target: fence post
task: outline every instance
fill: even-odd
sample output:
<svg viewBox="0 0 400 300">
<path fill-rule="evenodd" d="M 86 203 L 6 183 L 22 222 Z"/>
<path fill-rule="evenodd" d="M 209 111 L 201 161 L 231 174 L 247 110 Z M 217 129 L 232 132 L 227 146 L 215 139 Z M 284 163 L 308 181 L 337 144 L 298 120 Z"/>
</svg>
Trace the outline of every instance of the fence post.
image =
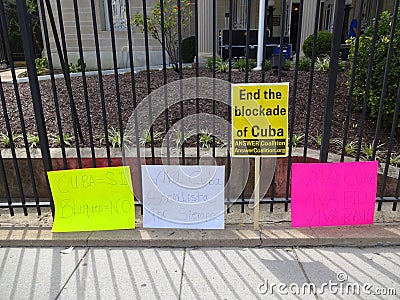
<svg viewBox="0 0 400 300">
<path fill-rule="evenodd" d="M 6 60 L 6 52 L 5 50 L 3 37 L 1 31 L 0 34 L 0 64 L 2 63 L 4 63 L 2 62 Z"/>
<path fill-rule="evenodd" d="M 27 8 L 25 0 L 16 0 L 18 19 L 21 30 L 21 34 L 28 75 L 34 111 L 35 118 L 39 137 L 41 153 L 45 172 L 52 170 L 52 166 L 48 140 L 46 127 L 44 118 L 42 102 L 37 75 L 36 73 L 35 56 L 34 46 L 32 36 L 32 29 L 30 25 L 30 19 L 27 12 Z M 54 215 L 54 206 L 50 192 L 50 203 L 53 215 Z"/>
<path fill-rule="evenodd" d="M 327 162 L 329 149 L 329 145 L 332 121 L 333 110 L 337 79 L 338 66 L 342 29 L 344 20 L 344 16 L 345 0 L 335 0 L 335 9 L 333 31 L 333 35 L 331 51 L 329 71 L 328 80 L 328 89 L 325 103 L 325 107 L 323 129 L 323 137 L 321 146 L 320 157 L 320 162 Z"/>
</svg>

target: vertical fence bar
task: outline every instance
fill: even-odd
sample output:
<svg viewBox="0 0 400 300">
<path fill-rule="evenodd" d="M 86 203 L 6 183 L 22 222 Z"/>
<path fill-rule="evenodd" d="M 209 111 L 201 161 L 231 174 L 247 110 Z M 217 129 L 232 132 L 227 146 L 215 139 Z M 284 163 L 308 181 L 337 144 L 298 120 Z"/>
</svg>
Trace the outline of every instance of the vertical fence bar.
<svg viewBox="0 0 400 300">
<path fill-rule="evenodd" d="M 344 136 L 342 144 L 341 159 L 340 161 L 343 162 L 346 150 L 347 141 L 348 135 L 349 125 L 352 112 L 353 96 L 354 84 L 355 80 L 355 76 L 358 60 L 359 38 L 359 34 L 356 35 L 356 36 L 354 48 L 354 55 L 352 63 L 351 76 L 350 83 L 348 100 L 347 107 L 347 113 L 346 117 L 345 122 Z M 361 24 L 361 18 L 364 4 L 364 0 L 361 0 L 358 15 L 357 24 Z"/>
<path fill-rule="evenodd" d="M 233 0 L 229 0 L 229 48 L 228 53 L 229 51 L 228 74 L 228 80 L 231 84 L 232 80 L 232 40 L 233 20 L 232 16 L 233 12 Z M 228 132 L 227 134 L 228 138 L 227 147 L 227 177 L 226 198 L 228 203 L 228 207 L 227 212 L 231 211 L 230 210 L 230 196 L 231 192 L 230 189 L 231 163 L 230 147 L 231 143 L 231 128 L 228 128 Z M 230 104 L 227 109 L 228 122 L 231 124 L 231 109 Z M 229 99 L 231 99 L 231 89 L 228 90 Z M 213 70 L 215 70 L 215 58 L 213 64 Z"/>
<path fill-rule="evenodd" d="M 85 106 L 86 110 L 88 127 L 89 139 L 91 151 L 92 165 L 94 167 L 96 167 L 96 162 L 95 151 L 94 147 L 93 134 L 90 109 L 88 93 L 86 75 L 86 69 L 85 71 L 86 66 L 84 57 L 83 52 L 82 40 L 80 23 L 80 19 L 78 9 L 78 5 L 77 0 L 73 0 L 74 14 L 75 18 L 75 22 L 77 37 L 78 47 L 80 60 L 82 76 L 82 81 L 84 93 Z"/>
<path fill-rule="evenodd" d="M 177 17 L 178 25 L 178 61 L 179 73 L 180 79 L 183 79 L 183 71 L 182 73 L 183 62 L 182 55 L 183 57 L 182 48 L 182 5 L 181 0 L 177 0 L 177 9 L 178 13 Z"/>
<path fill-rule="evenodd" d="M 4 42 L 1 31 L 0 34 L 0 61 L 2 61 L 6 60 L 6 55 L 4 51 L 5 51 L 4 48 Z"/>
<path fill-rule="evenodd" d="M 245 77 L 245 82 L 248 83 L 249 79 L 249 53 L 250 49 L 249 45 L 250 41 L 250 29 L 251 23 L 250 25 L 251 11 L 251 0 L 247 0 L 247 15 L 246 34 L 246 53 L 245 58 L 246 58 Z"/>
<path fill-rule="evenodd" d="M 396 28 L 399 3 L 399 0 L 397 0 L 395 4 L 393 16 L 392 15 L 391 27 L 390 40 L 387 53 L 385 69 L 384 77 L 383 81 L 381 94 L 377 121 L 376 125 L 375 136 L 373 143 L 372 160 L 375 160 L 377 151 L 379 132 L 380 132 L 383 118 L 384 102 L 386 94 L 389 74 L 391 66 L 391 62 L 393 49 L 394 39 Z M 381 201 L 380 204 L 381 206 Z"/>
<path fill-rule="evenodd" d="M 0 149 L 0 174 L 2 178 L 4 190 L 5 192 L 8 205 L 9 212 L 11 216 L 14 216 L 14 210 L 12 206 L 12 201 L 10 192 L 9 188 L 9 184 L 8 182 L 4 164 L 2 155 Z"/>
<path fill-rule="evenodd" d="M 303 13 L 303 8 L 304 0 L 300 0 L 298 27 L 297 44 L 296 54 L 295 71 L 293 86 L 293 91 L 291 101 L 290 109 L 291 113 L 290 118 L 289 146 L 288 161 L 287 170 L 286 189 L 285 196 L 286 200 L 289 200 L 289 192 L 291 175 L 292 153 L 293 147 L 292 143 L 294 131 L 295 122 L 296 106 L 297 93 L 298 85 L 299 63 L 300 59 L 300 46 L 302 25 Z M 288 202 L 285 203 L 285 211 L 289 210 L 288 209 Z"/>
<path fill-rule="evenodd" d="M 39 5 L 41 13 L 41 24 L 43 28 L 44 37 L 45 45 L 47 53 L 47 58 L 49 66 L 50 77 L 51 81 L 53 97 L 57 123 L 59 138 L 60 136 L 60 144 L 63 162 L 63 169 L 67 169 L 68 165 L 67 164 L 67 160 L 65 148 L 64 137 L 62 127 L 61 117 L 58 99 L 57 89 L 55 80 L 53 63 L 50 45 L 49 38 L 47 23 L 44 4 L 43 0 L 39 0 Z"/>
<path fill-rule="evenodd" d="M 199 94 L 199 88 L 198 81 L 199 73 L 198 46 L 198 36 L 199 32 L 198 27 L 198 1 L 195 1 L 195 52 L 196 58 L 195 65 L 196 87 L 196 98 L 195 102 L 196 110 L 196 148 L 197 164 L 201 163 L 200 162 L 200 127 L 199 123 L 200 123 L 199 117 L 200 109 L 200 105 L 198 96 Z M 213 58 L 215 54 L 215 47 L 213 47 Z M 214 107 L 214 98 L 213 100 L 213 109 Z M 215 25 L 213 22 L 213 29 Z M 214 113 L 214 108 L 213 111 Z"/>
<path fill-rule="evenodd" d="M 9 38 L 8 35 L 8 28 L 5 15 L 4 6 L 2 2 L 0 5 L 0 10 L 1 22 L 0 26 L 4 41 L 4 46 L 6 53 L 6 55 L 10 65 L 10 69 L 13 81 L 13 85 L 15 94 L 18 111 L 18 113 L 20 120 L 22 132 L 24 142 L 25 152 L 27 156 L 28 168 L 35 201 L 38 215 L 42 214 L 41 213 L 41 209 L 39 205 L 39 200 L 34 172 L 32 162 L 27 135 L 23 111 L 22 107 L 21 102 L 15 69 L 11 51 Z"/>
<path fill-rule="evenodd" d="M 310 123 L 311 111 L 311 107 L 313 88 L 314 73 L 316 56 L 316 49 L 318 29 L 320 13 L 321 0 L 317 0 L 316 5 L 316 13 L 314 22 L 313 43 L 311 62 L 309 82 L 308 91 L 308 96 L 306 112 L 305 132 L 304 135 L 304 143 L 303 162 L 306 162 L 308 146 L 308 142 Z"/>
<path fill-rule="evenodd" d="M 375 54 L 376 46 L 376 42 L 378 31 L 379 17 L 382 10 L 383 1 L 378 1 L 376 8 L 374 29 L 372 41 L 370 49 L 370 57 L 368 71 L 365 86 L 365 92 L 362 111 L 362 118 L 359 132 L 357 148 L 356 157 L 356 161 L 359 161 L 361 154 L 361 150 L 364 131 L 365 121 L 366 123 L 367 106 L 369 98 L 371 82 L 372 73 L 373 65 Z"/>
<path fill-rule="evenodd" d="M 251 9 L 251 0 L 247 0 L 247 14 L 246 35 L 246 58 L 245 79 L 245 83 L 248 83 L 249 79 L 249 55 L 250 47 L 249 49 L 250 37 L 250 29 L 251 23 L 250 25 Z M 242 176 L 241 181 L 242 179 L 242 186 L 245 186 L 246 184 L 247 179 L 244 171 L 246 167 L 246 160 L 245 158 L 241 158 L 243 171 L 241 172 Z M 241 194 L 241 210 L 244 211 L 245 195 L 245 190 L 244 188 Z M 256 177 L 255 180 L 257 180 Z"/>
<path fill-rule="evenodd" d="M 40 142 L 40 146 L 45 172 L 52 170 L 52 165 L 47 134 L 47 132 L 44 118 L 42 102 L 40 93 L 38 80 L 36 74 L 34 50 L 31 27 L 29 26 L 27 10 L 25 1 L 17 1 L 17 8 L 18 18 L 21 30 L 21 34 L 29 79 L 31 94 L 38 133 Z M 46 175 L 46 181 L 49 194 L 51 210 L 54 217 L 54 204 Z M 26 209 L 24 208 L 24 214 Z"/>
<path fill-rule="evenodd" d="M 148 30 L 147 15 L 147 7 L 146 0 L 142 0 L 143 10 L 144 31 L 145 49 L 146 71 L 147 86 L 148 102 L 149 117 L 149 121 L 151 120 L 153 115 L 152 111 L 151 90 L 150 65 L 149 48 Z M 153 124 L 150 124 L 151 149 L 152 159 L 152 163 L 154 166 L 155 162 L 155 154 L 154 139 Z"/>
<path fill-rule="evenodd" d="M 105 103 L 104 86 L 103 82 L 102 69 L 101 59 L 100 54 L 100 50 L 98 33 L 97 22 L 96 11 L 95 6 L 96 8 L 95 0 L 91 0 L 91 6 L 92 18 L 93 30 L 95 46 L 96 58 L 98 74 L 99 87 L 100 91 L 101 106 L 104 131 L 105 144 L 106 148 L 107 161 L 109 168 L 111 165 L 111 158 L 109 140 L 107 114 Z"/>
<path fill-rule="evenodd" d="M 166 50 L 165 31 L 165 27 L 164 4 L 164 0 L 160 0 L 160 7 L 161 19 L 160 17 L 161 23 L 161 38 L 162 50 L 163 72 L 164 94 L 164 105 L 165 109 L 164 114 L 166 135 L 165 135 L 167 151 L 167 163 L 170 164 L 170 135 L 168 134 L 169 128 L 169 115 L 168 92 L 167 85 L 168 81 L 167 78 L 166 55 Z M 196 57 L 198 62 L 198 52 L 196 52 Z M 197 40 L 197 34 L 196 37 Z"/>
<path fill-rule="evenodd" d="M 58 35 L 54 17 L 51 5 L 49 0 L 45 0 L 47 11 L 52 29 L 54 38 L 59 58 L 61 64 L 65 82 L 70 102 L 71 112 L 74 131 L 75 146 L 77 153 L 78 165 L 81 169 L 82 165 L 80 150 L 80 144 L 79 139 L 83 142 L 83 137 L 79 120 L 75 103 L 73 96 L 72 88 L 71 83 L 67 61 L 64 59 L 63 50 L 65 54 L 67 52 L 66 45 L 62 51 L 60 41 Z M 60 24 L 60 30 L 63 31 L 63 26 L 64 25 Z"/>
<path fill-rule="evenodd" d="M 386 158 L 385 167 L 383 174 L 383 181 L 380 192 L 380 198 L 383 199 L 385 190 L 386 190 L 387 180 L 390 163 L 390 160 L 393 148 L 395 135 L 396 133 L 397 128 L 399 119 L 400 105 L 400 82 L 399 80 L 399 85 L 397 93 L 396 104 L 394 112 L 391 131 L 389 144 Z M 382 201 L 378 201 L 378 211 L 381 210 L 382 205 Z"/>
<path fill-rule="evenodd" d="M 328 88 L 326 100 L 325 105 L 324 120 L 323 131 L 323 135 L 320 154 L 320 162 L 327 162 L 329 150 L 331 127 L 332 123 L 334 102 L 337 80 L 338 65 L 340 48 L 342 30 L 344 18 L 344 14 L 343 13 L 345 5 L 345 0 L 336 0 L 335 5 L 335 10 L 334 25 L 333 36 L 330 60 L 328 80 Z"/>
<path fill-rule="evenodd" d="M 76 126 L 77 134 L 82 142 L 84 140 L 76 107 L 73 96 L 72 91 L 69 73 L 69 68 L 68 53 L 67 49 L 65 31 L 63 17 L 62 8 L 60 0 L 56 0 L 57 12 L 59 24 L 60 33 L 61 37 L 61 41 L 63 56 L 63 60 L 61 59 L 62 55 L 60 50 L 59 54 L 60 60 L 66 82 L 68 93 L 70 98 L 73 121 L 75 119 Z M 77 150 L 78 164 L 81 169 L 81 160 L 79 146 L 79 142 L 77 138 L 76 139 Z M 51 7 L 49 2 L 50 1 L 46 0 L 49 16 L 50 14 L 49 8 Z M 57 33 L 55 26 L 53 28 L 53 34 Z M 51 16 L 53 13 L 51 10 Z"/>
<path fill-rule="evenodd" d="M 232 82 L 232 58 L 233 52 L 232 54 L 233 36 L 233 0 L 229 0 L 229 64 L 228 81 L 231 82 Z M 228 108 L 228 113 L 230 113 L 230 108 Z M 230 136 L 230 133 L 227 135 Z M 214 67 L 215 69 L 215 64 Z"/>
<path fill-rule="evenodd" d="M 395 195 L 396 199 L 399 199 L 400 195 L 400 173 L 399 173 L 397 181 L 397 186 Z M 396 211 L 397 207 L 397 202 L 394 202 L 393 205 L 392 210 L 395 211 Z"/>
<path fill-rule="evenodd" d="M 184 165 L 186 164 L 185 157 L 185 144 L 186 140 L 185 137 L 184 118 L 184 114 L 183 91 L 183 85 L 182 81 L 183 77 L 182 62 L 182 24 L 181 26 L 182 17 L 181 8 L 182 10 L 181 4 L 181 0 L 177 0 L 177 7 L 178 13 L 177 18 L 178 26 L 178 60 L 179 76 L 180 82 L 179 87 L 180 99 L 179 104 L 180 102 L 181 132 L 182 143 L 181 147 L 182 159 L 182 164 Z"/>
<path fill-rule="evenodd" d="M 7 133 L 10 145 L 10 149 L 12 154 L 12 159 L 14 167 L 17 182 L 19 194 L 21 201 L 23 209 L 24 215 L 28 215 L 27 209 L 25 205 L 26 201 L 25 194 L 21 178 L 21 174 L 16 153 L 15 148 L 14 140 L 13 139 L 13 135 L 10 123 L 7 109 L 6 105 L 6 101 L 3 89 L 3 85 L 0 77 L 0 95 L 3 111 L 5 126 L 6 124 Z"/>
<path fill-rule="evenodd" d="M 212 155 L 215 159 L 216 155 L 216 124 L 215 120 L 216 110 L 216 100 L 215 102 L 216 94 L 216 85 L 215 80 L 216 76 L 216 72 L 214 64 L 215 64 L 217 49 L 216 45 L 217 37 L 217 9 L 216 0 L 213 0 L 213 69 L 212 73 L 213 81 L 213 87 L 212 112 L 213 116 L 212 133 Z"/>
<path fill-rule="evenodd" d="M 134 126 L 135 136 L 136 147 L 137 163 L 137 168 L 139 183 L 139 191 L 135 191 L 136 198 L 143 199 L 142 196 L 141 185 L 142 187 L 141 165 L 140 142 L 139 137 L 138 118 L 136 109 L 137 105 L 136 85 L 135 76 L 135 71 L 133 55 L 133 45 L 132 38 L 131 23 L 128 21 L 127 24 L 128 43 L 129 51 L 130 72 L 131 78 L 131 83 L 132 99 L 134 118 L 135 128 Z M 127 21 L 130 20 L 130 0 L 125 0 L 126 11 Z M 124 147 L 124 145 L 121 146 Z"/>
<path fill-rule="evenodd" d="M 265 0 L 264 20 L 264 30 L 263 41 L 262 45 L 263 49 L 262 48 L 263 57 L 261 69 L 261 82 L 265 83 L 265 76 L 266 68 L 265 70 L 266 52 L 266 47 L 268 31 L 266 30 L 265 29 L 268 28 L 268 7 L 269 1 L 267 0 Z"/>
<path fill-rule="evenodd" d="M 266 47 L 267 35 L 268 31 L 264 29 L 269 28 L 268 27 L 268 13 L 267 15 L 268 9 L 268 0 L 265 0 L 264 9 L 264 22 L 263 26 L 264 28 L 263 35 L 262 50 L 262 54 L 261 73 L 261 82 L 264 83 L 265 81 L 265 74 L 266 70 L 265 66 L 266 58 Z M 260 167 L 261 167 L 263 162 L 261 157 L 260 162 Z M 257 160 L 255 160 L 255 165 L 257 164 Z M 256 165 L 256 170 L 258 170 Z M 262 3 L 258 4 L 261 5 L 261 4 Z M 259 182 L 256 183 L 259 184 Z M 262 198 L 261 201 L 263 200 Z"/>
<path fill-rule="evenodd" d="M 281 24 L 280 43 L 279 59 L 278 76 L 278 82 L 281 82 L 282 76 L 282 67 L 283 69 L 282 63 L 283 49 L 284 39 L 286 14 L 286 0 L 282 0 L 282 7 Z"/>
<path fill-rule="evenodd" d="M 113 24 L 113 18 L 112 5 L 111 0 L 107 0 L 108 2 L 108 14 L 111 25 L 110 27 L 111 39 L 112 53 L 114 73 L 115 86 L 117 103 L 118 121 L 119 131 L 119 135 L 121 143 L 122 158 L 124 163 L 125 163 L 125 153 L 123 145 L 124 137 L 122 116 L 121 101 L 118 70 L 118 65 L 116 52 L 115 33 L 114 27 Z M 148 51 L 148 49 L 145 50 Z"/>
<path fill-rule="evenodd" d="M 283 0 L 282 3 L 281 27 L 280 38 L 280 42 L 278 72 L 278 82 L 282 82 L 282 68 L 283 68 L 282 64 L 284 36 L 285 28 L 285 23 L 286 13 L 285 15 L 286 9 L 286 0 Z M 271 184 L 271 195 L 270 212 L 273 212 L 275 195 L 276 184 L 275 179 L 275 173 L 274 175 Z M 286 210 L 286 205 L 285 208 Z"/>
<path fill-rule="evenodd" d="M 63 52 L 63 56 L 65 63 L 67 66 L 69 65 L 67 49 L 66 44 L 65 30 L 64 27 L 63 16 L 61 4 L 61 0 L 56 0 L 56 5 L 58 18 L 60 31 L 61 40 Z"/>
</svg>

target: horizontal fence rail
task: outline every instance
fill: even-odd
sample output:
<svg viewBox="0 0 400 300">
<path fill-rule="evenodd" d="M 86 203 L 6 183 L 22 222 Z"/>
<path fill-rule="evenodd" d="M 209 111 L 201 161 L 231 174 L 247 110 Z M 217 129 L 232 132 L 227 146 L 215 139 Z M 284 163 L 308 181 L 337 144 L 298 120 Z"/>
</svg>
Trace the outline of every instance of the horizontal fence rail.
<svg viewBox="0 0 400 300">
<path fill-rule="evenodd" d="M 55 212 L 46 173 L 52 170 L 129 165 L 133 173 L 136 204 L 141 206 L 141 164 L 180 164 L 184 165 L 215 164 L 226 166 L 225 198 L 229 213 L 231 204 L 239 205 L 242 213 L 252 203 L 254 159 L 232 158 L 230 88 L 222 89 L 233 83 L 290 82 L 289 108 L 288 157 L 276 159 L 262 158 L 261 165 L 275 167 L 275 172 L 270 186 L 264 188 L 261 208 L 273 212 L 277 204 L 284 204 L 285 212 L 290 209 L 292 163 L 379 160 L 377 209 L 381 210 L 384 202 L 396 211 L 400 193 L 400 119 L 400 79 L 399 51 L 394 43 L 400 32 L 399 0 L 391 7 L 379 0 L 365 12 L 364 0 L 355 1 L 354 8 L 339 0 L 328 11 L 324 1 L 264 1 L 208 0 L 204 1 L 170 0 L 117 1 L 37 0 L 37 6 L 28 8 L 24 0 L 11 7 L 7 1 L 0 1 L 0 55 L 1 61 L 0 99 L 1 103 L 0 134 L 0 207 L 13 216 L 16 212 L 42 214 L 44 207 Z M 348 37 L 348 31 L 352 17 L 358 25 L 356 36 Z M 24 52 L 24 67 L 15 59 Z M 16 21 L 20 27 L 17 35 L 12 26 Z M 276 8 L 282 15 L 273 15 Z M 236 186 L 244 187 L 239 193 Z"/>
</svg>

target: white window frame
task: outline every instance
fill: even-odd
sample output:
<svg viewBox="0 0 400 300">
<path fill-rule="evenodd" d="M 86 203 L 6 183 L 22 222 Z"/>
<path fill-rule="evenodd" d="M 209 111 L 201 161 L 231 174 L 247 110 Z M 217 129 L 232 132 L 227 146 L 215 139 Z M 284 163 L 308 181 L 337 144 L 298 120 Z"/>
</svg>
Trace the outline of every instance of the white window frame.
<svg viewBox="0 0 400 300">
<path fill-rule="evenodd" d="M 326 0 L 325 3 L 323 14 L 323 23 L 322 30 L 326 30 L 332 32 L 333 30 L 334 17 L 335 7 L 336 3 L 334 1 L 330 0 Z"/>
</svg>

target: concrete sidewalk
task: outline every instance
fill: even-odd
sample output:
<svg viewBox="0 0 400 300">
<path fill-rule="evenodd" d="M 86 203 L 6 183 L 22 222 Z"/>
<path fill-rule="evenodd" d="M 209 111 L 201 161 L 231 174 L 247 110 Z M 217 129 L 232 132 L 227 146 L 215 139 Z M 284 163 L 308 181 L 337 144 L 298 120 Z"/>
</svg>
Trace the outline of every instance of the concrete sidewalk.
<svg viewBox="0 0 400 300">
<path fill-rule="evenodd" d="M 143 229 L 138 217 L 136 230 L 63 233 L 51 233 L 52 222 L 50 214 L 11 217 L 4 214 L 0 220 L 0 299 L 263 299 L 268 298 L 287 299 L 329 299 L 333 298 L 358 299 L 397 299 L 400 292 L 400 222 L 378 223 L 373 225 L 344 227 L 303 228 L 291 228 L 287 212 L 276 210 L 274 222 L 267 222 L 268 214 L 264 215 L 260 231 L 254 231 L 248 219 L 251 215 L 245 212 L 226 219 L 226 230 L 214 230 Z M 389 220 L 389 214 L 379 216 L 378 220 Z"/>
<path fill-rule="evenodd" d="M 194 248 L 91 248 L 87 247 L 70 249 L 63 254 L 63 248 L 0 248 L 0 299 L 268 299 L 397 299 L 400 292 L 399 264 L 400 248 L 396 247 L 362 248 L 202 248 L 198 249 Z"/>
<path fill-rule="evenodd" d="M 257 247 L 316 246 L 361 246 L 400 245 L 400 216 L 399 211 L 391 211 L 392 205 L 384 205 L 381 211 L 375 213 L 375 225 L 370 225 L 343 227 L 296 228 L 291 228 L 291 216 L 290 211 L 284 211 L 284 205 L 275 205 L 272 214 L 266 206 L 260 211 L 260 231 L 253 231 L 252 218 L 253 211 L 246 208 L 243 214 L 238 207 L 232 207 L 230 213 L 225 215 L 225 230 L 193 230 L 171 229 L 144 229 L 142 225 L 142 218 L 139 207 L 136 212 L 136 229 L 131 230 L 63 233 L 51 233 L 52 219 L 50 212 L 43 210 L 41 216 L 37 216 L 37 212 L 33 208 L 26 217 L 20 212 L 16 212 L 15 216 L 11 217 L 7 210 L 3 210 L 0 219 L 0 246 L 11 246 L 64 247 L 75 246 L 88 247 L 92 246 L 123 247 Z"/>
<path fill-rule="evenodd" d="M 285 223 L 281 224 L 261 224 L 261 230 L 255 231 L 249 225 L 228 225 L 225 230 L 193 230 L 171 229 L 147 229 L 139 228 L 132 230 L 62 233 L 52 233 L 50 227 L 41 227 L 19 226 L 13 225 L 0 227 L 0 246 L 5 247 L 19 246 L 36 247 L 63 247 L 76 246 L 87 247 L 96 246 L 113 247 L 117 246 L 122 247 L 255 247 L 316 246 L 355 246 L 355 247 L 400 245 L 400 224 L 381 224 L 361 226 L 343 227 L 308 228 L 291 228 L 290 224 Z"/>
</svg>

